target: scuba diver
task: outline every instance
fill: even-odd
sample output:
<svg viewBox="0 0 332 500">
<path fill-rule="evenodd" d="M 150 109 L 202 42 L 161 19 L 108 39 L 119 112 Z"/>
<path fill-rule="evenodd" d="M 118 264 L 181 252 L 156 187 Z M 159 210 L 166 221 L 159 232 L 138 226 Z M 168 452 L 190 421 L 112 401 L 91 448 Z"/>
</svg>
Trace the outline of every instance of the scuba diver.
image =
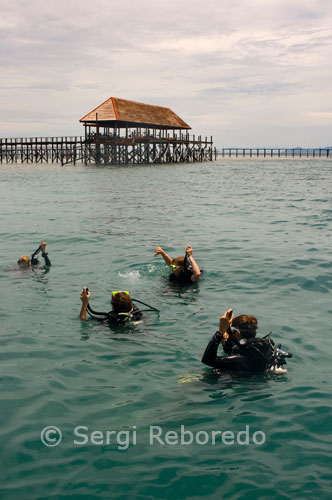
<svg viewBox="0 0 332 500">
<path fill-rule="evenodd" d="M 216 369 L 218 373 L 233 371 L 244 372 L 263 372 L 268 370 L 278 372 L 283 372 L 287 370 L 281 368 L 286 364 L 285 358 L 291 358 L 293 354 L 285 352 L 280 349 L 280 344 L 276 347 L 269 334 L 261 338 L 256 337 L 256 332 L 258 328 L 256 316 L 250 315 L 241 315 L 234 318 L 232 309 L 228 309 L 220 318 L 219 327 L 206 348 L 202 358 L 203 363 Z M 217 356 L 218 347 L 221 342 L 226 356 Z"/>
<path fill-rule="evenodd" d="M 159 312 L 159 310 L 140 301 L 131 297 L 128 291 L 113 291 L 112 293 L 111 300 L 112 310 L 108 312 L 98 312 L 92 309 L 89 303 L 90 293 L 87 287 L 84 287 L 80 295 L 82 303 L 80 314 L 80 320 L 87 320 L 86 312 L 94 319 L 102 321 L 106 320 L 111 324 L 116 325 L 116 324 L 120 325 L 130 321 L 137 321 L 143 317 L 142 311 L 154 311 Z M 148 309 L 140 309 L 132 302 L 134 301 L 148 307 Z"/>
<path fill-rule="evenodd" d="M 45 264 L 47 267 L 51 266 L 51 262 L 46 251 L 47 242 L 41 242 L 39 246 L 35 252 L 31 255 L 31 260 L 28 256 L 24 255 L 19 258 L 17 262 L 20 267 L 25 268 L 29 267 L 30 266 L 37 266 L 40 264 L 38 259 L 36 257 L 40 251 L 41 253 L 42 251 L 42 257 L 44 258 Z"/>
<path fill-rule="evenodd" d="M 185 256 L 177 257 L 173 259 L 160 247 L 158 245 L 155 249 L 155 256 L 162 255 L 163 259 L 170 267 L 172 271 L 169 277 L 170 281 L 178 283 L 182 285 L 188 285 L 194 282 L 198 281 L 203 271 L 201 271 L 192 254 L 193 250 L 191 246 L 187 246 L 186 249 Z"/>
</svg>

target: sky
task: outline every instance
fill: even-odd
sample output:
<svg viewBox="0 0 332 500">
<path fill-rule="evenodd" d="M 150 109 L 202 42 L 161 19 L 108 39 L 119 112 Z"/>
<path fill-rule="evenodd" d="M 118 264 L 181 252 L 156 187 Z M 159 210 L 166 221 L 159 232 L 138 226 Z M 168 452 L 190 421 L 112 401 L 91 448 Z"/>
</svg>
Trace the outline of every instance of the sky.
<svg viewBox="0 0 332 500">
<path fill-rule="evenodd" d="M 110 0 L 0 0 L 0 137 L 70 136 L 83 135 L 83 126 L 78 122 L 81 118 L 111 96 L 169 107 L 193 128 L 192 133 L 213 137 L 216 147 L 332 147 L 332 1 L 325 0 L 145 0 L 125 2 Z"/>
</svg>

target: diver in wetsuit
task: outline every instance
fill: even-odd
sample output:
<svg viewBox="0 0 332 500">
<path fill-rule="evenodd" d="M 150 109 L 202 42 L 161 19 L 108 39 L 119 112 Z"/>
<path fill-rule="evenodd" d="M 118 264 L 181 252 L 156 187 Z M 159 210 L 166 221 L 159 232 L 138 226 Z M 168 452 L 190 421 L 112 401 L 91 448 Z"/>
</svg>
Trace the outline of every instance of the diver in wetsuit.
<svg viewBox="0 0 332 500">
<path fill-rule="evenodd" d="M 187 246 L 186 249 L 185 256 L 177 257 L 173 259 L 159 246 L 155 248 L 155 256 L 162 255 L 163 259 L 170 267 L 172 271 L 169 277 L 170 281 L 178 283 L 182 285 L 189 285 L 199 279 L 202 273 L 192 254 L 193 254 L 193 250 L 191 246 Z"/>
<path fill-rule="evenodd" d="M 29 257 L 25 255 L 21 256 L 18 260 L 18 265 L 23 268 L 26 268 L 30 266 L 37 266 L 39 265 L 39 261 L 36 257 L 36 255 L 40 252 L 42 252 L 42 258 L 43 256 L 45 262 L 45 266 L 47 267 L 51 266 L 51 262 L 46 251 L 47 242 L 41 242 L 39 246 L 35 252 L 31 255 L 31 260 Z"/>
<path fill-rule="evenodd" d="M 80 295 L 82 303 L 80 314 L 80 320 L 87 320 L 87 312 L 93 318 L 101 321 L 106 320 L 111 324 L 122 324 L 128 321 L 137 321 L 142 317 L 142 313 L 132 301 L 129 292 L 125 291 L 118 291 L 112 292 L 112 296 L 111 300 L 112 310 L 109 312 L 98 312 L 92 309 L 89 304 L 90 294 L 88 288 L 84 287 Z"/>
<path fill-rule="evenodd" d="M 256 338 L 257 322 L 256 317 L 251 315 L 241 315 L 234 318 L 232 309 L 228 309 L 220 319 L 218 329 L 211 339 L 205 350 L 202 359 L 203 363 L 216 369 L 221 373 L 231 371 L 240 371 L 261 372 L 267 370 L 273 365 L 275 358 L 275 350 L 273 341 L 268 336 L 261 338 Z M 223 356 L 218 356 L 217 352 L 221 342 L 224 350 L 229 355 Z"/>
</svg>

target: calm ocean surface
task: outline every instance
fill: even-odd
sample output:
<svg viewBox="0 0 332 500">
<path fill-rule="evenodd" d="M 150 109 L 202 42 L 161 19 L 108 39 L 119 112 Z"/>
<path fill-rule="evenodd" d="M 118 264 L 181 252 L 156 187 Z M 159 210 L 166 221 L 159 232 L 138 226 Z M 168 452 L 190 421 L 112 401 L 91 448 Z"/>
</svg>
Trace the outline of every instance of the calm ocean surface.
<svg viewBox="0 0 332 500">
<path fill-rule="evenodd" d="M 332 165 L 330 160 L 250 160 L 221 160 L 211 163 L 96 168 L 83 166 L 33 165 L 0 165 L 1 230 L 0 377 L 1 404 L 0 411 L 0 499 L 166 499 L 328 500 L 332 498 L 331 475 L 331 392 L 332 314 L 331 291 Z M 231 306 L 236 314 L 251 313 L 259 318 L 259 335 L 273 331 L 273 338 L 294 355 L 286 375 L 257 375 L 246 378 L 229 377 L 217 378 L 199 360 L 218 323 L 219 315 Z M 113 329 L 92 321 L 82 322 L 78 319 L 81 289 L 85 285 L 90 288 L 93 308 L 108 311 L 111 290 L 129 290 L 134 297 L 161 309 L 160 315 L 147 313 L 144 322 L 133 328 Z M 192 244 L 197 262 L 205 271 L 202 281 L 183 291 L 167 283 L 168 270 L 160 257 L 153 258 L 155 245 L 162 245 L 171 256 L 182 255 L 186 244 Z M 41 241 L 46 239 L 52 266 L 50 270 L 20 271 L 15 266 L 18 256 L 32 253 Z M 175 430 L 180 437 L 181 425 L 203 441 L 208 436 L 208 444 L 166 444 L 164 435 Z M 249 429 L 250 444 L 211 442 L 212 431 L 231 431 L 235 434 Z M 54 425 L 62 431 L 62 443 L 50 448 L 41 443 L 41 430 Z M 109 435 L 111 443 L 106 443 L 106 431 L 127 431 L 131 441 L 127 449 L 119 449 L 127 434 Z M 162 442 L 149 443 L 150 426 L 160 426 Z M 266 436 L 265 444 L 254 444 L 252 435 L 258 431 Z M 83 437 L 75 437 L 75 427 L 84 425 Z"/>
</svg>

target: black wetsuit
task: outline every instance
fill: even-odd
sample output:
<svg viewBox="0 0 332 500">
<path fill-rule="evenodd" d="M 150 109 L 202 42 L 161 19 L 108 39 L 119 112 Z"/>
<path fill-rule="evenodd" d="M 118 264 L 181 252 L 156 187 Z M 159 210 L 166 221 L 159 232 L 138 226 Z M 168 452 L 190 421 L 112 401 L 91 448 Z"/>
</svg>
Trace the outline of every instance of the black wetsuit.
<svg viewBox="0 0 332 500">
<path fill-rule="evenodd" d="M 273 348 L 271 344 L 268 340 L 260 338 L 255 338 L 247 339 L 243 345 L 235 345 L 232 349 L 230 355 L 224 356 L 217 356 L 217 353 L 219 345 L 222 340 L 222 333 L 216 332 L 211 339 L 202 357 L 202 362 L 207 365 L 222 371 L 245 371 L 256 372 L 265 371 L 271 364 L 273 353 Z"/>
<path fill-rule="evenodd" d="M 137 321 L 142 318 L 142 313 L 134 303 L 132 309 L 128 312 L 121 313 L 117 313 L 112 310 L 108 312 L 98 312 L 92 309 L 90 305 L 88 305 L 88 311 L 90 314 L 90 316 L 101 321 L 107 320 L 110 324 L 114 325 L 119 324 L 117 325 L 123 324 L 128 321 Z"/>
<path fill-rule="evenodd" d="M 240 369 L 244 370 L 247 366 L 245 362 L 244 357 L 238 354 L 226 356 L 217 356 L 218 348 L 222 340 L 222 333 L 216 332 L 211 339 L 209 343 L 206 348 L 202 358 L 202 362 L 207 365 L 217 369 L 223 370 L 235 370 Z"/>
<path fill-rule="evenodd" d="M 170 281 L 178 283 L 182 285 L 188 285 L 192 283 L 193 282 L 192 279 L 193 271 L 189 269 L 185 268 L 187 269 L 182 270 L 177 278 L 174 273 L 172 273 L 169 275 L 169 279 Z"/>
</svg>

